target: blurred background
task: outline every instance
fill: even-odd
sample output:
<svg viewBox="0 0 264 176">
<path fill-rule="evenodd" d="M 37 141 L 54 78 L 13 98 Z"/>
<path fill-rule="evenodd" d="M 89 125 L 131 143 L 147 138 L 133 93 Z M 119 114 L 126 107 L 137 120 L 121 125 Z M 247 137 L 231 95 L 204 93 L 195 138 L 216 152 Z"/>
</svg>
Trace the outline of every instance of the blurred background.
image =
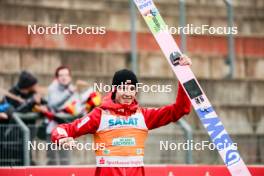
<svg viewBox="0 0 264 176">
<path fill-rule="evenodd" d="M 49 86 L 53 80 L 56 68 L 62 65 L 66 65 L 71 69 L 73 80 L 85 80 L 91 87 L 94 82 L 107 84 L 111 84 L 112 75 L 117 70 L 124 68 L 133 69 L 137 74 L 140 81 L 147 85 L 158 84 L 164 85 L 169 84 L 174 88 L 171 93 L 139 93 L 138 98 L 141 106 L 159 107 L 176 101 L 177 81 L 160 49 L 135 6 L 126 0 L 0 0 L 0 87 L 4 90 L 8 90 L 17 83 L 21 71 L 26 70 L 30 72 L 38 79 L 38 83 L 43 87 Z M 232 25 L 238 27 L 238 34 L 234 36 L 228 35 L 174 35 L 177 42 L 193 62 L 192 69 L 199 80 L 207 96 L 214 106 L 227 131 L 231 136 L 234 142 L 238 143 L 238 148 L 242 157 L 247 164 L 264 164 L 264 158 L 264 29 L 264 0 L 235 0 L 231 1 L 217 0 L 187 0 L 183 1 L 175 0 L 156 0 L 155 3 L 166 23 L 170 26 L 176 27 L 191 24 L 198 26 L 205 24 L 215 27 Z M 195 141 L 209 140 L 208 135 L 193 111 L 184 121 L 151 131 L 146 144 L 145 157 L 146 164 L 177 164 L 181 163 L 208 164 L 224 164 L 216 151 L 159 151 L 159 141 L 181 142 L 191 138 Z M 12 123 L 0 121 L 0 138 L 1 151 L 0 165 L 47 165 L 47 151 L 34 151 L 28 152 L 24 142 L 30 139 L 39 142 L 46 142 L 37 137 L 37 132 L 45 117 L 30 113 L 16 115 Z M 76 34 L 68 35 L 27 35 L 27 27 L 30 23 L 42 26 L 51 26 L 55 24 L 86 26 L 101 26 L 106 27 L 106 35 L 80 35 Z M 67 159 L 67 164 L 95 164 L 93 151 L 72 151 Z M 86 135 L 77 140 L 81 142 L 92 141 L 92 135 Z M 3 99 L 6 94 L 3 90 L 0 95 Z"/>
</svg>

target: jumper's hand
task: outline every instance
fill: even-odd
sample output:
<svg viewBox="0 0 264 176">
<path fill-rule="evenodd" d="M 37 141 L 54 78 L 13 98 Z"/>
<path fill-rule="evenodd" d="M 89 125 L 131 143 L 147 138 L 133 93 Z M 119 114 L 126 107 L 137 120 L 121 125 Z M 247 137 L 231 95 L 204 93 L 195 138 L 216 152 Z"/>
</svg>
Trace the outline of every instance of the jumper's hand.
<svg viewBox="0 0 264 176">
<path fill-rule="evenodd" d="M 188 56 L 184 55 L 183 54 L 180 58 L 179 63 L 179 65 L 183 66 L 188 65 L 192 66 L 190 65 L 192 65 L 192 61 L 191 60 Z"/>
<path fill-rule="evenodd" d="M 66 149 L 69 149 L 77 147 L 76 146 L 74 139 L 71 137 L 67 137 L 65 138 L 59 139 L 59 145 Z"/>
</svg>

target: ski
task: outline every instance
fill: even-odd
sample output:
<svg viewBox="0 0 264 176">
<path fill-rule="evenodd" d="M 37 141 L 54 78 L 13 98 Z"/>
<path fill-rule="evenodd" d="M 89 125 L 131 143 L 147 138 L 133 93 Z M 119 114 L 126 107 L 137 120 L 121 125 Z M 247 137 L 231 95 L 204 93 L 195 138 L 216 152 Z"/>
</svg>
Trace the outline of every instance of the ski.
<svg viewBox="0 0 264 176">
<path fill-rule="evenodd" d="M 217 147 L 217 149 L 224 162 L 232 176 L 251 176 L 250 172 L 240 156 L 237 148 L 232 141 L 219 118 L 198 82 L 192 71 L 189 66 L 179 66 L 179 59 L 182 54 L 180 50 L 172 36 L 169 32 L 167 27 L 158 10 L 152 0 L 133 0 L 144 19 L 153 35 L 159 45 L 177 78 L 183 86 L 192 104 L 192 105 L 200 119 L 201 122 L 207 131 L 212 141 Z"/>
</svg>

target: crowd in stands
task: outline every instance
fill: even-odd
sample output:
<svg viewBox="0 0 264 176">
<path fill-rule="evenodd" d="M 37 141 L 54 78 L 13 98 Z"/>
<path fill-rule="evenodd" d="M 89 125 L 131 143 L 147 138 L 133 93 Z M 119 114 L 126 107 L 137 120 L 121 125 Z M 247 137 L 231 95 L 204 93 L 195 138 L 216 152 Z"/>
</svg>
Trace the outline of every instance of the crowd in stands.
<svg viewBox="0 0 264 176">
<path fill-rule="evenodd" d="M 9 125 L 14 123 L 12 117 L 14 113 L 25 114 L 32 113 L 36 113 L 42 122 L 34 133 L 31 128 L 31 141 L 36 137 L 47 142 L 51 142 L 50 137 L 51 132 L 58 124 L 68 122 L 81 117 L 92 110 L 96 106 L 100 105 L 101 99 L 100 94 L 94 91 L 92 87 L 89 87 L 89 84 L 84 81 L 77 81 L 75 85 L 72 80 L 72 76 L 71 69 L 66 66 L 60 66 L 55 71 L 54 78 L 50 85 L 46 88 L 40 86 L 37 77 L 33 74 L 27 71 L 22 71 L 19 76 L 17 83 L 8 90 L 1 89 L 0 93 L 2 97 L 0 104 L 0 119 L 1 131 L 4 131 L 0 135 L 0 148 L 2 151 L 0 155 L 3 155 L 5 149 L 4 142 L 8 142 L 8 136 L 6 131 L 9 129 Z M 57 151 L 49 150 L 47 152 L 47 165 L 64 165 L 69 164 L 69 152 L 62 150 Z M 36 125 L 36 119 L 23 120 L 27 126 Z M 12 160 L 12 158 L 9 158 L 5 155 L 0 157 L 1 159 Z M 78 89 L 78 83 L 85 87 L 82 91 Z M 6 163 L 1 161 L 0 165 L 9 165 Z M 65 115 L 72 118 L 64 118 Z M 24 152 L 21 150 L 16 153 Z M 30 164 L 34 164 L 33 160 Z"/>
</svg>

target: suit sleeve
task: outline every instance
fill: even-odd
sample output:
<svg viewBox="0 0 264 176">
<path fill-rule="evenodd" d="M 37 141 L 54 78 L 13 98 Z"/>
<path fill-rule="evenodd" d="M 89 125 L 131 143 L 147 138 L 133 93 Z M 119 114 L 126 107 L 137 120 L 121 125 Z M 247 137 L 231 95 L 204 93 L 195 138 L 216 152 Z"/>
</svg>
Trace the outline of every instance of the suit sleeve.
<svg viewBox="0 0 264 176">
<path fill-rule="evenodd" d="M 97 108 L 95 108 L 95 109 L 85 116 L 79 119 L 77 119 L 71 123 L 63 124 L 59 125 L 53 130 L 51 134 L 51 138 L 53 142 L 57 142 L 59 139 L 67 137 L 71 137 L 75 138 L 88 133 L 93 134 L 95 133 L 99 126 L 101 117 L 101 109 Z"/>
<path fill-rule="evenodd" d="M 142 108 L 142 112 L 144 116 L 146 124 L 149 130 L 157 128 L 168 124 L 171 122 L 175 122 L 181 118 L 183 116 L 191 112 L 191 104 L 183 88 L 179 82 L 178 84 L 178 93 L 175 104 L 168 105 L 160 108 Z"/>
</svg>

